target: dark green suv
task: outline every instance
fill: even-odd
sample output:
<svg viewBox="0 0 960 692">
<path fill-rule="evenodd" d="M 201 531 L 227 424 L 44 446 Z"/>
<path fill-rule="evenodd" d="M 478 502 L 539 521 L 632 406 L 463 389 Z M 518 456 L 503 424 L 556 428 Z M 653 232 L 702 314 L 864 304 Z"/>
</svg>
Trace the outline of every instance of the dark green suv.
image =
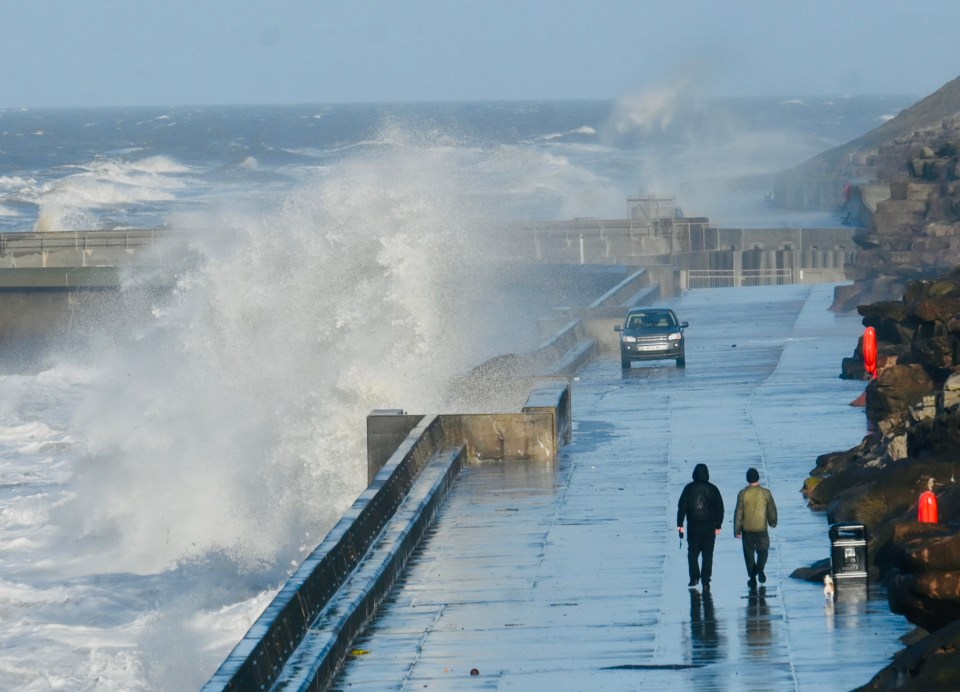
<svg viewBox="0 0 960 692">
<path fill-rule="evenodd" d="M 632 361 L 645 361 L 675 359 L 677 367 L 685 367 L 685 350 L 683 330 L 688 327 L 688 322 L 680 322 L 673 310 L 666 308 L 633 308 L 628 311 L 622 326 L 618 324 L 614 329 L 620 333 L 620 351 L 622 368 L 629 368 Z"/>
</svg>

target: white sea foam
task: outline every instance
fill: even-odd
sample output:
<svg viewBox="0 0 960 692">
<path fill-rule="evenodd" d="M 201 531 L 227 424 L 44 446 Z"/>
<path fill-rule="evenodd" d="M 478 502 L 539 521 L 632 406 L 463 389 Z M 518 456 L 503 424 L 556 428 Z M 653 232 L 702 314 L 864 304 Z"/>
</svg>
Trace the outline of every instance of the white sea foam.
<svg viewBox="0 0 960 692">
<path fill-rule="evenodd" d="M 598 133 L 592 126 L 582 126 L 565 132 L 555 133 L 544 135 L 538 139 L 546 141 L 561 139 L 567 136 L 576 134 L 583 135 L 594 135 Z"/>
<path fill-rule="evenodd" d="M 18 176 L 0 176 L 0 187 L 7 190 L 14 191 L 22 188 L 36 186 L 36 179 Z"/>
<path fill-rule="evenodd" d="M 178 174 L 191 172 L 191 168 L 181 164 L 167 156 L 154 156 L 126 163 L 122 166 L 117 167 L 121 171 L 125 168 L 131 171 L 143 172 L 155 174 Z"/>
<path fill-rule="evenodd" d="M 95 211 L 145 203 L 170 202 L 176 199 L 177 192 L 185 188 L 187 183 L 179 176 L 191 170 L 166 156 L 154 156 L 130 162 L 109 159 L 99 160 L 80 168 L 79 172 L 64 177 L 32 191 L 32 199 L 39 209 L 34 231 L 80 230 L 97 226 Z M 30 193 L 25 192 L 20 195 L 29 198 Z"/>
</svg>

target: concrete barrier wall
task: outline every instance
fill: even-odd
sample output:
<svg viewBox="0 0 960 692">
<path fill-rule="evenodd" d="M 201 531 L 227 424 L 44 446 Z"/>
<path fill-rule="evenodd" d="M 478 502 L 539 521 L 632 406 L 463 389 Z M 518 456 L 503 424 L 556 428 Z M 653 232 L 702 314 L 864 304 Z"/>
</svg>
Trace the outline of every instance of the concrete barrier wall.
<svg viewBox="0 0 960 692">
<path fill-rule="evenodd" d="M 432 458 L 388 524 L 351 575 L 347 585 L 328 602 L 280 672 L 272 689 L 300 691 L 327 689 L 350 652 L 354 643 L 402 574 L 410 557 L 418 545 L 454 483 L 465 460 L 464 448 L 439 450 Z"/>
<path fill-rule="evenodd" d="M 518 381 L 527 379 L 569 377 L 597 353 L 597 343 L 587 332 L 581 320 L 573 319 L 568 321 L 547 340 L 533 350 L 519 353 L 504 354 L 487 360 L 475 367 L 462 380 L 467 381 L 493 381 L 507 379 Z"/>
<path fill-rule="evenodd" d="M 645 269 L 641 268 L 630 275 L 590 304 L 590 308 L 614 306 L 618 307 L 632 303 L 636 295 L 650 290 L 650 273 Z"/>
<path fill-rule="evenodd" d="M 555 452 L 562 446 L 570 443 L 572 432 L 572 393 L 569 385 L 558 385 L 536 389 L 532 392 L 522 410 L 526 413 L 547 413 L 553 417 L 552 438 L 554 442 Z"/>
<path fill-rule="evenodd" d="M 373 482 L 358 498 L 321 543 L 300 566 L 234 649 L 203 689 L 208 690 L 256 690 L 269 689 L 317 616 L 360 562 L 372 542 L 391 519 L 429 459 L 444 446 L 443 428 L 438 416 L 425 416 L 394 453 Z"/>
<path fill-rule="evenodd" d="M 438 414 L 443 443 L 447 446 L 465 446 L 469 459 L 495 461 L 538 460 L 553 460 L 561 446 L 569 442 L 572 426 L 571 390 L 568 383 L 537 386 L 529 394 L 521 412 L 462 414 Z M 399 445 L 424 417 L 397 410 L 375 410 L 367 417 L 367 433 L 368 473 L 376 476 L 387 459 L 391 458 Z"/>
<path fill-rule="evenodd" d="M 570 388 L 565 385 L 535 389 L 521 413 L 421 416 L 380 470 L 374 480 L 284 586 L 203 689 L 209 692 L 216 690 L 269 690 L 282 678 L 286 689 L 322 689 L 336 672 L 351 644 L 393 585 L 467 459 L 555 459 L 559 447 L 569 441 L 572 426 Z M 368 419 L 368 428 L 378 440 L 367 451 L 377 457 L 385 455 L 385 446 L 416 418 L 400 411 L 374 411 Z"/>
<path fill-rule="evenodd" d="M 466 448 L 469 460 L 501 461 L 536 460 L 553 460 L 556 454 L 556 420 L 552 413 L 541 411 L 533 411 L 522 413 L 463 414 L 441 416 L 448 441 L 462 441 Z"/>
<path fill-rule="evenodd" d="M 448 446 L 465 445 L 470 460 L 498 461 L 517 461 L 521 460 L 554 461 L 560 448 L 569 441 L 572 427 L 571 391 L 568 383 L 540 386 L 531 392 L 520 413 L 449 414 L 440 416 Z"/>
<path fill-rule="evenodd" d="M 597 353 L 597 345 L 595 341 L 587 331 L 582 320 L 576 319 L 567 323 L 556 335 L 530 354 L 534 359 L 537 373 L 556 377 L 560 376 L 569 377 L 579 369 Z"/>
<path fill-rule="evenodd" d="M 594 264 L 646 265 L 650 257 L 701 251 L 764 249 L 784 249 L 790 247 L 799 251 L 815 245 L 821 249 L 852 248 L 852 237 L 855 229 L 849 226 L 817 228 L 712 228 L 706 219 L 673 219 L 671 228 L 655 229 L 647 225 L 637 225 L 631 220 L 562 221 L 537 224 L 531 227 L 519 227 L 513 235 L 509 256 L 531 257 L 539 262 Z"/>
</svg>

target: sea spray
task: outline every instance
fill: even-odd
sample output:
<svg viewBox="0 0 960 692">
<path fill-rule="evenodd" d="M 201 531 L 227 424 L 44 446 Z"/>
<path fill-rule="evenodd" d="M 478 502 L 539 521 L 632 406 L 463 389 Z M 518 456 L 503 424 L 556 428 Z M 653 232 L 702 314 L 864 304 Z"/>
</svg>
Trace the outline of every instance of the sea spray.
<svg viewBox="0 0 960 692">
<path fill-rule="evenodd" d="M 100 381 L 73 421 L 87 450 L 77 469 L 76 500 L 63 510 L 83 536 L 113 536 L 107 556 L 111 569 L 158 570 L 186 557 L 222 549 L 237 556 L 238 564 L 283 578 L 309 530 L 316 540 L 363 487 L 366 470 L 362 435 L 366 413 L 381 406 L 436 411 L 446 379 L 464 368 L 482 335 L 467 334 L 457 320 L 463 285 L 483 269 L 473 258 L 471 230 L 475 217 L 457 198 L 457 175 L 435 151 L 400 148 L 368 161 L 351 161 L 335 176 L 326 176 L 291 193 L 277 211 L 264 215 L 215 219 L 231 230 L 212 243 L 198 237 L 204 255 L 197 269 L 184 275 L 169 303 L 156 306 L 154 322 L 104 355 Z"/>
<path fill-rule="evenodd" d="M 79 452 L 69 496 L 52 511 L 62 549 L 69 552 L 71 574 L 150 574 L 155 603 L 137 620 L 145 675 L 162 688 L 186 675 L 199 684 L 227 651 L 211 647 L 209 633 L 189 623 L 217 612 L 229 613 L 235 642 L 266 602 L 263 595 L 277 588 L 365 486 L 365 416 L 375 408 L 402 408 L 416 412 L 450 410 L 448 381 L 501 349 L 516 349 L 538 316 L 529 310 L 544 300 L 505 292 L 523 284 L 506 278 L 520 270 L 496 254 L 498 228 L 484 207 L 455 148 L 399 144 L 395 132 L 392 146 L 322 171 L 269 208 L 174 218 L 171 237 L 188 238 L 193 264 L 182 270 L 172 293 L 154 296 L 149 319 L 133 325 L 123 320 L 101 334 L 89 377 L 91 384 L 69 427 Z M 167 667 L 161 660 L 183 661 L 186 651 L 170 652 L 173 643 L 205 652 L 192 662 Z M 129 287 L 139 301 L 141 286 Z"/>
</svg>

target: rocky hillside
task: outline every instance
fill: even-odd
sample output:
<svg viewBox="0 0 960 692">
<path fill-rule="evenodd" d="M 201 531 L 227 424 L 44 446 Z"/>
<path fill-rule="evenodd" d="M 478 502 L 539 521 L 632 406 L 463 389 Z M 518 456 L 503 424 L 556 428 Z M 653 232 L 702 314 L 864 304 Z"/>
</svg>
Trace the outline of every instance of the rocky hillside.
<svg viewBox="0 0 960 692">
<path fill-rule="evenodd" d="M 857 140 L 824 152 L 784 175 L 779 188 L 783 190 L 827 187 L 837 198 L 837 207 L 845 212 L 849 222 L 864 229 L 854 237 L 859 249 L 855 261 L 846 267 L 846 275 L 856 283 L 839 289 L 833 309 L 841 311 L 854 310 L 857 305 L 880 300 L 899 300 L 909 279 L 940 277 L 960 264 L 960 77 Z"/>
<path fill-rule="evenodd" d="M 857 182 L 892 182 L 908 179 L 902 164 L 909 156 L 903 156 L 904 150 L 909 151 L 911 147 L 928 145 L 930 136 L 935 136 L 943 121 L 960 113 L 960 76 L 877 128 L 857 139 L 824 152 L 797 167 L 790 174 L 807 178 L 830 177 Z"/>
</svg>

